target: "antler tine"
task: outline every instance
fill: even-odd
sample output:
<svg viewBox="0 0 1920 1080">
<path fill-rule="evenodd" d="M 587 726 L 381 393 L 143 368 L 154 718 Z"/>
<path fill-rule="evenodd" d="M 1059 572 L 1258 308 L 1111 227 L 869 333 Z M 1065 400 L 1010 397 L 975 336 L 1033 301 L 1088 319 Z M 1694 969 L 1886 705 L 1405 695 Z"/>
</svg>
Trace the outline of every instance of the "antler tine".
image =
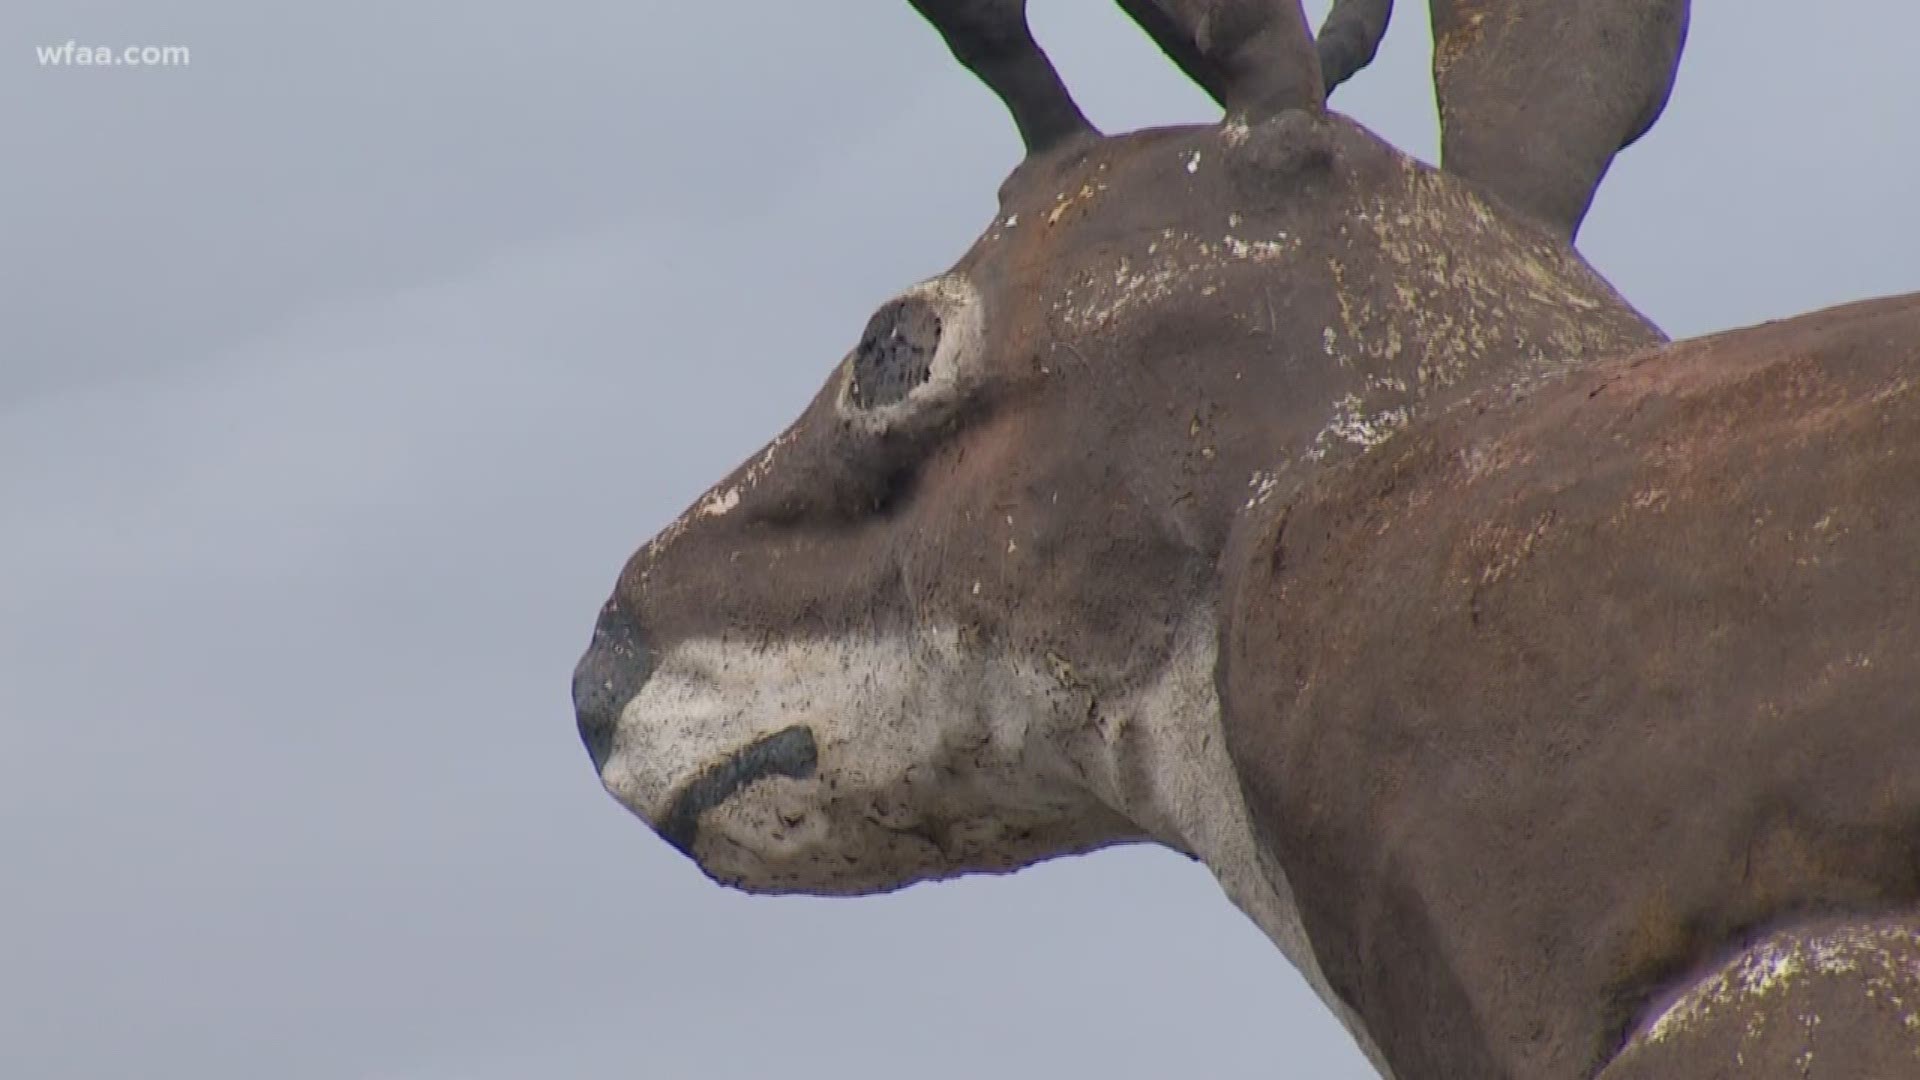
<svg viewBox="0 0 1920 1080">
<path fill-rule="evenodd" d="M 1391 18 L 1394 0 L 1336 0 L 1316 38 L 1317 52 L 1324 78 L 1324 91 L 1330 96 L 1333 90 L 1371 62 L 1374 58 Z"/>
<path fill-rule="evenodd" d="M 1097 133 L 1070 95 L 1053 66 L 1032 35 L 1026 19 L 1026 0 L 910 0 L 914 8 L 940 32 L 957 60 L 999 96 L 1010 111 L 1029 155 L 1040 153 L 1072 137 Z"/>
<path fill-rule="evenodd" d="M 1324 106 L 1325 90 L 1310 28 L 1298 0 L 1119 0 L 1120 5 L 1183 71 L 1232 114 L 1259 116 L 1297 108 L 1318 109 Z"/>
</svg>

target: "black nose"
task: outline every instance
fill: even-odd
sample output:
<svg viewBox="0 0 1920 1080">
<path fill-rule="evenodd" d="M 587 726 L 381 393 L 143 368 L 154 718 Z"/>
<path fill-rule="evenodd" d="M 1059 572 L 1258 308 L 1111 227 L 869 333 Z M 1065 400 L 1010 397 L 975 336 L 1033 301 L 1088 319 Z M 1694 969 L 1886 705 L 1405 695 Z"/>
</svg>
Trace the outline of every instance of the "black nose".
<svg viewBox="0 0 1920 1080">
<path fill-rule="evenodd" d="M 611 752 L 617 723 L 624 708 L 645 682 L 651 671 L 651 658 L 636 623 L 616 605 L 610 602 L 602 611 L 594 629 L 592 641 L 576 667 L 571 688 L 579 735 L 598 772 Z"/>
</svg>

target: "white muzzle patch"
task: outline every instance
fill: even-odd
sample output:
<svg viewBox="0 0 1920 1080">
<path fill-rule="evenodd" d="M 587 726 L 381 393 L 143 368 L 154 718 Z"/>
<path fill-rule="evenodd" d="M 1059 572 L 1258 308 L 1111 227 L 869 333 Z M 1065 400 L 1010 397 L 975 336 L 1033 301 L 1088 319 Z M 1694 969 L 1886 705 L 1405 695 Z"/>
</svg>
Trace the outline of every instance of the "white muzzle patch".
<svg viewBox="0 0 1920 1080">
<path fill-rule="evenodd" d="M 1067 693 L 1049 677 L 964 653 L 957 633 L 932 632 L 914 637 L 884 636 L 752 646 L 703 639 L 666 648 L 645 685 L 624 708 L 601 779 L 611 793 L 725 882 L 758 891 L 865 892 L 896 888 L 934 875 L 1010 869 L 1056 853 L 1129 838 L 1116 817 L 1063 777 L 1065 765 L 1053 741 L 1042 736 Z"/>
</svg>

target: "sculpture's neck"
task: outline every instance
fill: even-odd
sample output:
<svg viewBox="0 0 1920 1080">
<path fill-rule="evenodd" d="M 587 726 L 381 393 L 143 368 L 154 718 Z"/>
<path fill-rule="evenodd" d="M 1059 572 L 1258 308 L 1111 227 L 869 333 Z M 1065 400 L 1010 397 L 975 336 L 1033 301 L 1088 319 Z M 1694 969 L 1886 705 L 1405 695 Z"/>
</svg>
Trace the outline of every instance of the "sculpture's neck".
<svg viewBox="0 0 1920 1080">
<path fill-rule="evenodd" d="M 1235 771 L 1226 750 L 1216 683 L 1217 623 L 1209 609 L 1182 625 L 1167 663 L 1157 680 L 1104 711 L 1096 762 L 1090 772 L 1098 798 L 1159 842 L 1201 860 L 1214 874 L 1231 900 L 1277 945 L 1340 1020 L 1383 1076 L 1392 1076 L 1380 1052 L 1354 1012 L 1330 988 L 1311 949 L 1283 871 L 1257 844 Z"/>
</svg>

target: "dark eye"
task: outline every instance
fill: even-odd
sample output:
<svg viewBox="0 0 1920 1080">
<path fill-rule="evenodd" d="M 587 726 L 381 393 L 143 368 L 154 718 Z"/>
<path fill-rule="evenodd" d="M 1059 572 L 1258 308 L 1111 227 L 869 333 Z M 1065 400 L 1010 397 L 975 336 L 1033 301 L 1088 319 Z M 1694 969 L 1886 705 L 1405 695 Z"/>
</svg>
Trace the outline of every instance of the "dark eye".
<svg viewBox="0 0 1920 1080">
<path fill-rule="evenodd" d="M 914 296 L 888 302 L 873 316 L 863 334 L 854 357 L 849 397 L 860 408 L 874 408 L 897 403 L 928 379 L 941 335 L 942 320 L 932 304 Z"/>
</svg>

